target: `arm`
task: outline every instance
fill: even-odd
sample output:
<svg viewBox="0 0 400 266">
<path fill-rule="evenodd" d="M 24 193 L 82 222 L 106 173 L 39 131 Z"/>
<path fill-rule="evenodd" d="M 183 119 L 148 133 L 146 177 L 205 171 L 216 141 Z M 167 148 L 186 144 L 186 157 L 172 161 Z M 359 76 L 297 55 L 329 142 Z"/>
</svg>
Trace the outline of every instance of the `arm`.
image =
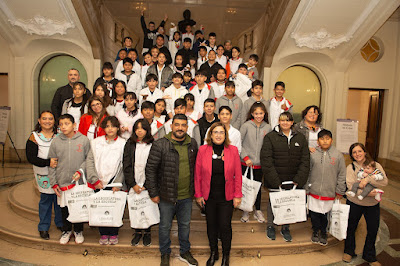
<svg viewBox="0 0 400 266">
<path fill-rule="evenodd" d="M 201 149 L 198 154 L 196 160 L 194 177 L 195 189 L 195 193 L 194 197 L 197 198 L 203 197 L 202 188 L 201 183 L 203 175 L 201 170 L 203 166 L 203 154 L 205 149 Z"/>
<path fill-rule="evenodd" d="M 247 151 L 245 146 L 242 146 L 242 148 L 240 154 L 240 158 L 244 160 L 245 161 L 249 159 L 248 155 L 249 155 L 248 151 Z M 246 138 L 247 130 L 247 125 L 240 127 L 241 142 L 243 143 L 244 139 Z"/>
<path fill-rule="evenodd" d="M 95 165 L 94 156 L 92 150 L 89 151 L 85 164 L 86 163 L 87 182 L 93 184 L 97 183 L 98 181 L 100 182 L 97 171 Z"/>
<path fill-rule="evenodd" d="M 239 154 L 235 147 L 233 146 L 230 147 L 234 147 L 234 160 L 233 164 L 235 169 L 234 170 L 234 177 L 235 175 L 234 182 L 234 198 L 240 198 L 243 196 L 242 193 L 242 172 Z"/>
<path fill-rule="evenodd" d="M 345 163 L 343 155 L 342 155 L 337 159 L 339 159 L 338 166 L 338 174 L 336 190 L 336 194 L 343 195 L 346 191 L 346 170 Z"/>
<path fill-rule="evenodd" d="M 194 128 L 193 131 L 193 137 L 196 141 L 198 149 L 199 148 L 202 142 L 201 139 L 199 125 L 198 123 Z"/>
<path fill-rule="evenodd" d="M 306 140 L 304 136 L 300 134 L 300 135 L 303 139 L 303 140 L 300 144 L 302 149 L 301 154 L 301 160 L 297 173 L 293 179 L 293 183 L 294 182 L 298 184 L 297 188 L 303 188 L 308 178 L 310 170 L 310 154 L 307 141 Z"/>
<path fill-rule="evenodd" d="M 38 157 L 38 147 L 37 143 L 32 140 L 32 137 L 34 140 L 34 137 L 32 133 L 30 137 L 27 141 L 26 144 L 26 155 L 28 162 L 34 165 L 39 167 L 43 167 L 50 166 L 50 156 L 49 159 L 43 159 Z"/>
<path fill-rule="evenodd" d="M 62 115 L 67 113 L 68 104 L 67 101 L 64 101 L 61 112 L 61 116 Z"/>
<path fill-rule="evenodd" d="M 378 170 L 380 170 L 383 176 L 383 179 L 378 181 L 379 180 L 374 180 L 376 179 L 372 176 L 368 176 L 367 179 L 369 183 L 375 187 L 382 187 L 387 185 L 388 183 L 388 179 L 384 170 L 382 166 L 378 163 L 376 163 L 376 166 Z"/>
<path fill-rule="evenodd" d="M 274 165 L 273 150 L 273 146 L 269 134 L 268 134 L 264 137 L 263 144 L 260 154 L 260 158 L 262 169 L 262 170 L 264 177 L 264 185 L 268 187 L 269 188 L 278 188 L 281 183 L 280 179 Z"/>
<path fill-rule="evenodd" d="M 159 173 L 159 169 L 161 165 L 163 156 L 163 153 L 160 141 L 154 141 L 152 147 L 151 147 L 145 170 L 146 179 L 145 182 L 144 186 L 149 192 L 149 196 L 152 198 L 159 196 L 158 177 Z"/>
<path fill-rule="evenodd" d="M 141 26 L 144 34 L 146 34 L 148 30 L 145 22 L 144 15 L 142 14 L 140 21 L 141 19 Z"/>
<path fill-rule="evenodd" d="M 128 142 L 131 140 L 127 140 L 129 141 L 125 144 L 123 158 L 123 172 L 125 177 L 125 181 L 128 187 L 128 189 L 135 186 L 136 182 L 134 177 L 134 173 L 133 156 L 133 151 L 131 146 Z"/>
<path fill-rule="evenodd" d="M 52 188 L 57 187 L 58 187 L 56 176 L 56 168 L 49 168 L 48 176 L 50 181 L 50 185 Z M 48 157 L 51 158 L 58 158 L 56 150 L 56 146 L 57 140 L 56 138 L 51 144 L 49 150 Z"/>
</svg>

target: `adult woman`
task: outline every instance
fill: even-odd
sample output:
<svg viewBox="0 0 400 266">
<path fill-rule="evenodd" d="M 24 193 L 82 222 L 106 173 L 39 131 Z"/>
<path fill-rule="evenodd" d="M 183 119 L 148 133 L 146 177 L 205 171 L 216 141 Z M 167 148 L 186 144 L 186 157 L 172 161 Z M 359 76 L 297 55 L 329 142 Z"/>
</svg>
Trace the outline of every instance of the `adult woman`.
<svg viewBox="0 0 400 266">
<path fill-rule="evenodd" d="M 380 221 L 380 203 L 374 199 L 377 193 L 374 189 L 369 195 L 362 200 L 360 200 L 356 197 L 348 197 L 346 203 L 350 205 L 350 209 L 347 232 L 347 236 L 345 242 L 343 261 L 350 262 L 352 257 L 356 256 L 355 251 L 355 232 L 361 217 L 363 214 L 367 224 L 367 234 L 364 246 L 362 258 L 372 265 L 381 265 L 377 260 L 376 256 L 375 243 Z M 360 143 L 355 143 L 350 146 L 349 153 L 353 162 L 347 166 L 346 178 L 347 188 L 351 189 L 354 182 L 357 182 L 357 174 L 366 158 L 367 152 L 365 146 Z M 387 177 L 381 165 L 376 162 L 376 168 L 380 170 L 384 176 L 383 180 L 377 181 L 372 178 L 364 178 L 360 183 L 359 188 L 362 189 L 369 183 L 376 187 L 386 186 L 388 182 Z M 359 189 L 357 196 L 361 191 Z"/>
<path fill-rule="evenodd" d="M 315 106 L 316 105 L 312 105 L 305 108 L 302 112 L 302 121 L 294 126 L 295 130 L 303 134 L 306 138 L 309 144 L 309 150 L 313 153 L 318 145 L 317 143 L 318 137 L 318 133 L 323 129 L 321 124 L 322 116 L 319 107 Z"/>
<path fill-rule="evenodd" d="M 263 185 L 270 189 L 278 189 L 282 182 L 287 181 L 291 181 L 295 183 L 298 188 L 302 188 L 305 184 L 308 178 L 310 167 L 310 155 L 306 138 L 301 134 L 296 132 L 293 128 L 293 115 L 289 112 L 283 112 L 279 117 L 279 125 L 264 137 L 263 144 L 260 155 L 261 165 L 265 180 Z M 272 240 L 275 240 L 275 229 L 273 225 L 273 215 L 270 200 L 267 209 L 267 237 Z M 281 234 L 286 242 L 291 242 L 292 238 L 289 229 L 289 225 L 282 225 Z"/>
<path fill-rule="evenodd" d="M 81 118 L 78 131 L 84 135 L 88 137 L 89 140 L 95 139 L 96 137 L 105 135 L 105 131 L 100 126 L 103 119 L 108 116 L 103 100 L 96 96 L 92 96 L 88 102 L 88 113 L 83 115 Z"/>
<path fill-rule="evenodd" d="M 229 265 L 229 256 L 231 247 L 232 233 L 231 223 L 233 208 L 240 204 L 242 195 L 241 189 L 242 181 L 241 165 L 237 147 L 230 145 L 228 129 L 220 122 L 216 122 L 210 128 L 206 137 L 206 145 L 201 146 L 197 155 L 195 171 L 195 195 L 197 203 L 201 206 L 205 206 L 206 219 L 207 223 L 207 232 L 211 253 L 210 257 L 207 262 L 207 265 L 214 265 L 215 261 L 219 259 L 218 248 L 218 231 L 221 235 L 223 254 L 222 265 Z"/>
</svg>

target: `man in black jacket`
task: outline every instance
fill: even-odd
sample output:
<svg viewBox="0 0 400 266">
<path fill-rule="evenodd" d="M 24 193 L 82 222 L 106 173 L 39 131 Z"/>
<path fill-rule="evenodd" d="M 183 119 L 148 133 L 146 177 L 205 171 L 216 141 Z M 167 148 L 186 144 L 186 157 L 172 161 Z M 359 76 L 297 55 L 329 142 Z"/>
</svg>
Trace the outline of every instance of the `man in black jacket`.
<svg viewBox="0 0 400 266">
<path fill-rule="evenodd" d="M 144 12 L 142 9 L 141 14 L 141 24 L 144 35 L 143 42 L 143 47 L 142 54 L 149 51 L 153 45 L 153 41 L 157 34 L 156 34 L 159 27 L 164 27 L 165 23 L 168 18 L 169 17 L 165 14 L 164 20 L 161 22 L 157 29 L 155 27 L 155 23 L 152 21 L 149 22 L 149 28 L 147 28 L 144 17 Z"/>
<path fill-rule="evenodd" d="M 150 151 L 145 171 L 146 179 L 144 186 L 148 191 L 152 201 L 159 204 L 160 213 L 159 236 L 159 243 L 161 255 L 161 265 L 169 265 L 171 249 L 170 231 L 175 214 L 178 222 L 178 227 L 180 247 L 180 259 L 186 262 L 190 265 L 198 265 L 198 263 L 193 257 L 190 252 L 190 244 L 189 240 L 191 213 L 192 207 L 192 198 L 194 194 L 194 169 L 197 152 L 197 145 L 196 141 L 187 135 L 188 124 L 186 115 L 182 114 L 178 114 L 173 117 L 171 127 L 172 131 L 164 137 L 154 142 Z"/>
</svg>

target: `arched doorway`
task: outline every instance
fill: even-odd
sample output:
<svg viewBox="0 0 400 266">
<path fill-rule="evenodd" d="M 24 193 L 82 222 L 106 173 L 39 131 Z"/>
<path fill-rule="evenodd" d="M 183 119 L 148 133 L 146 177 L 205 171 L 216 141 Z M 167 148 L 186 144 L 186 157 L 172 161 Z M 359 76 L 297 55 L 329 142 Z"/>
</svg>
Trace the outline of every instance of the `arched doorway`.
<svg viewBox="0 0 400 266">
<path fill-rule="evenodd" d="M 278 78 L 279 81 L 283 81 L 286 86 L 286 91 L 284 96 L 293 103 L 293 113 L 295 122 L 301 121 L 301 112 L 308 106 L 313 105 L 320 106 L 321 98 L 321 83 L 318 77 L 315 72 L 308 68 L 303 66 L 292 66 L 283 71 Z"/>
<path fill-rule="evenodd" d="M 39 76 L 39 113 L 44 110 L 50 110 L 51 104 L 54 94 L 58 88 L 67 84 L 68 82 L 67 74 L 69 69 L 74 68 L 80 71 L 80 80 L 86 84 L 88 80 L 86 71 L 82 64 L 74 57 L 67 55 L 58 55 L 51 58 L 45 62 L 40 71 Z"/>
</svg>

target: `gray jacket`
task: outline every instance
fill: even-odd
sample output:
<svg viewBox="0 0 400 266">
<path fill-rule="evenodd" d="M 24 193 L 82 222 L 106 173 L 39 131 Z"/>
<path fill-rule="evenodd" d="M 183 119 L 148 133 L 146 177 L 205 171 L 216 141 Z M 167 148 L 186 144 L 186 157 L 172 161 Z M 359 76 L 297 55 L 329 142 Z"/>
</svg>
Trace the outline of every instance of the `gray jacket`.
<svg viewBox="0 0 400 266">
<path fill-rule="evenodd" d="M 165 65 L 164 69 L 163 69 L 161 74 L 161 78 L 158 76 L 157 65 L 156 63 L 148 68 L 146 76 L 149 74 L 155 74 L 158 78 L 158 83 L 160 84 L 160 88 L 162 87 L 166 88 L 170 86 L 172 83 L 172 75 L 174 74 L 172 69 L 167 65 Z"/>
<path fill-rule="evenodd" d="M 251 119 L 242 125 L 240 129 L 241 139 L 242 143 L 242 147 L 240 155 L 242 162 L 244 162 L 249 159 L 252 161 L 253 165 L 261 166 L 260 159 L 260 153 L 265 135 L 271 131 L 271 128 L 269 124 L 263 121 L 259 128 Z"/>
<path fill-rule="evenodd" d="M 248 113 L 251 107 L 257 100 L 252 96 L 244 102 L 242 114 L 242 120 L 243 122 L 246 121 Z M 268 101 L 263 98 L 262 98 L 260 102 L 263 103 L 266 108 L 267 112 L 269 111 L 269 101 Z"/>
<path fill-rule="evenodd" d="M 309 142 L 309 134 L 310 130 L 306 124 L 305 123 L 304 119 L 299 123 L 295 124 L 294 127 L 296 131 L 302 133 L 306 138 L 307 142 Z M 316 124 L 316 127 L 318 127 L 322 130 L 323 128 L 321 124 Z"/>
<path fill-rule="evenodd" d="M 345 161 L 342 153 L 337 150 L 333 145 L 327 151 L 323 151 L 320 147 L 317 147 L 315 152 L 311 154 L 310 163 L 310 174 L 307 183 L 305 187 L 308 193 L 319 196 L 326 197 L 334 198 L 336 194 L 343 195 L 346 190 L 346 170 Z"/>
<path fill-rule="evenodd" d="M 72 138 L 68 138 L 62 133 L 53 140 L 50 147 L 49 151 L 48 158 L 58 158 L 58 163 L 56 168 L 49 168 L 49 176 L 51 188 L 56 185 L 63 187 L 71 185 L 72 181 L 72 176 L 76 171 L 85 172 L 85 161 L 90 148 L 90 143 L 87 137 L 83 135 L 78 131 Z"/>
<path fill-rule="evenodd" d="M 244 121 L 242 121 L 243 115 L 242 117 L 243 107 L 243 103 L 241 99 L 237 96 L 235 95 L 231 100 L 229 99 L 224 95 L 217 99 L 216 104 L 216 109 L 215 111 L 218 115 L 219 108 L 222 106 L 229 106 L 232 110 L 232 116 L 231 125 L 238 130 L 239 130 L 241 126 Z"/>
</svg>

